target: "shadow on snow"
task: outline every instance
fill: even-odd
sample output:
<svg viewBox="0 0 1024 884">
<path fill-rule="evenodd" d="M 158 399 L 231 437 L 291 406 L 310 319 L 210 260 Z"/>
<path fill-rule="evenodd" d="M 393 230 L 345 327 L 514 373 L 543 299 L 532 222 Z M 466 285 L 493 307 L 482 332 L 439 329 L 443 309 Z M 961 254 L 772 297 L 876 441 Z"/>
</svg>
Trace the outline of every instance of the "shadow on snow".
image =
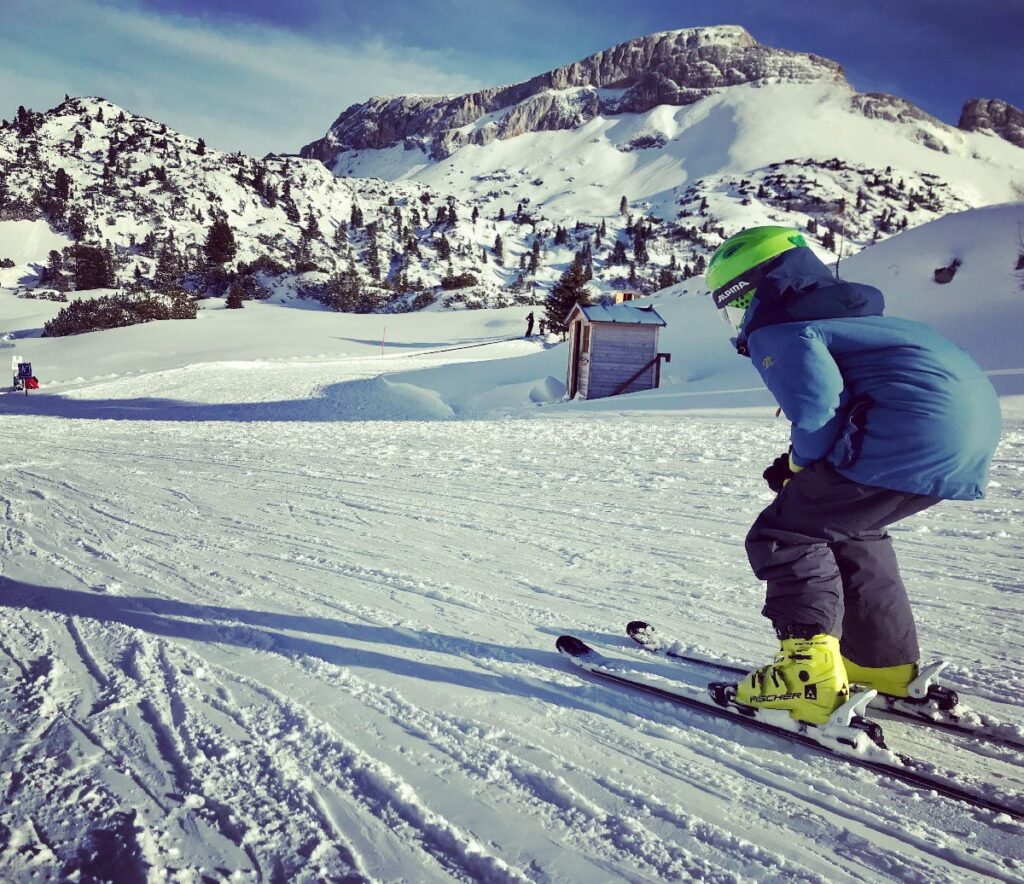
<svg viewBox="0 0 1024 884">
<path fill-rule="evenodd" d="M 117 623 L 163 638 L 236 646 L 297 659 L 314 658 L 335 666 L 386 671 L 397 675 L 494 693 L 517 695 L 561 705 L 568 703 L 565 691 L 539 680 L 502 675 L 480 669 L 448 667 L 413 657 L 408 651 L 447 654 L 487 666 L 495 662 L 526 663 L 549 669 L 559 663 L 552 643 L 549 650 L 513 647 L 444 634 L 393 628 L 329 618 L 190 603 L 163 598 L 122 596 L 29 584 L 0 577 L 0 607 L 91 619 L 100 623 Z M 309 635 L 330 637 L 334 642 L 315 639 Z"/>
<path fill-rule="evenodd" d="M 33 393 L 27 396 L 17 393 L 0 396 L 0 414 L 43 416 L 83 420 L 114 420 L 182 422 L 320 422 L 373 421 L 413 421 L 450 419 L 452 414 L 443 414 L 398 391 L 382 377 L 341 382 L 324 388 L 319 396 L 304 399 L 233 403 L 200 403 L 166 398 L 80 399 L 45 393 Z"/>
</svg>

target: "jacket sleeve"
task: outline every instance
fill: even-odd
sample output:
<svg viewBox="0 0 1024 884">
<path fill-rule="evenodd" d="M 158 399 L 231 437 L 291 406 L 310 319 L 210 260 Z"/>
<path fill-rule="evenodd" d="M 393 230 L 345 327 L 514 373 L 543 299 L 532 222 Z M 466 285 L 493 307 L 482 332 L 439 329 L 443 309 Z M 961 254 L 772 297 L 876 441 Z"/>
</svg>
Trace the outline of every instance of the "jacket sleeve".
<svg viewBox="0 0 1024 884">
<path fill-rule="evenodd" d="M 801 467 L 823 458 L 833 447 L 840 433 L 849 396 L 839 369 L 821 336 L 808 326 L 787 324 L 759 329 L 748 342 L 752 361 L 791 424 L 791 438 L 793 462 Z"/>
</svg>

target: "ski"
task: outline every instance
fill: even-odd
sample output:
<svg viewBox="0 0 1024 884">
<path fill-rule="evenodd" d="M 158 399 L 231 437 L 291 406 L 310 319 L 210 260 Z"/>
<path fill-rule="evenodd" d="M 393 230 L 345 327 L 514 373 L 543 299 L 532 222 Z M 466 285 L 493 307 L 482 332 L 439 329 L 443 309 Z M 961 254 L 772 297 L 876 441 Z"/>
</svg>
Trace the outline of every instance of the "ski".
<svg viewBox="0 0 1024 884">
<path fill-rule="evenodd" d="M 936 772 L 934 766 L 886 748 L 880 726 L 862 717 L 863 709 L 872 698 L 874 691 L 853 696 L 825 725 L 815 725 L 797 721 L 785 711 L 753 709 L 731 701 L 720 685 L 707 684 L 699 687 L 637 671 L 626 661 L 618 661 L 604 655 L 574 636 L 562 635 L 556 640 L 556 649 L 579 668 L 609 683 L 646 693 L 660 699 L 804 745 L 878 774 L 967 803 L 978 808 L 1024 820 L 1024 807 L 1015 806 L 990 795 L 977 793 L 956 783 L 955 779 Z M 714 688 L 717 700 L 710 692 Z"/>
<path fill-rule="evenodd" d="M 870 707 L 909 721 L 1019 749 L 1024 747 L 1024 735 L 1019 728 L 989 715 L 975 711 L 960 702 L 955 691 L 933 681 L 945 664 L 935 663 L 923 669 L 915 683 L 920 685 L 917 697 L 899 698 L 878 694 L 870 701 Z M 653 625 L 641 620 L 633 620 L 626 627 L 627 635 L 643 648 L 671 660 L 734 675 L 747 675 L 755 666 L 742 667 L 708 659 L 678 650 L 682 643 L 660 635 Z"/>
</svg>

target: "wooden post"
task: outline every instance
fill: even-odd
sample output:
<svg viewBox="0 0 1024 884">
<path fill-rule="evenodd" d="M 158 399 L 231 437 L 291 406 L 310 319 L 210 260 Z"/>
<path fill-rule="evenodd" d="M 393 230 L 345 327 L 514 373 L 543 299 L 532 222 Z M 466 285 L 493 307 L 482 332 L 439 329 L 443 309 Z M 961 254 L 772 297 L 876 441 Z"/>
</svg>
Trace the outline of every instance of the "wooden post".
<svg viewBox="0 0 1024 884">
<path fill-rule="evenodd" d="M 660 388 L 660 376 L 661 362 L 663 359 L 666 363 L 670 363 L 671 359 L 671 353 L 657 353 L 657 361 L 655 367 L 655 377 L 654 388 L 656 389 Z"/>
</svg>

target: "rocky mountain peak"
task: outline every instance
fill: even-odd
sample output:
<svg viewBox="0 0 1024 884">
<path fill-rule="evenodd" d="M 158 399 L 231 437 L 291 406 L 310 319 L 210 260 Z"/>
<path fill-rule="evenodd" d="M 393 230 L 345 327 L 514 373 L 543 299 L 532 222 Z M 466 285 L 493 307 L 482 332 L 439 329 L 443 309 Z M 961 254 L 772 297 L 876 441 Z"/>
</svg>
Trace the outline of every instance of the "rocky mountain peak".
<svg viewBox="0 0 1024 884">
<path fill-rule="evenodd" d="M 319 159 L 329 166 L 343 151 L 391 147 L 398 144 L 425 149 L 433 159 L 442 159 L 466 144 L 483 144 L 529 132 L 577 128 L 600 114 L 642 113 L 661 104 L 681 106 L 694 103 L 724 87 L 767 82 L 846 82 L 840 65 L 815 55 L 770 48 L 758 43 L 744 28 L 729 25 L 662 32 L 632 39 L 519 84 L 490 88 L 459 96 L 408 96 L 377 98 L 349 107 L 339 116 L 325 137 L 303 147 L 301 156 Z"/>
<path fill-rule="evenodd" d="M 1024 147 L 1024 111 L 1005 101 L 998 99 L 973 98 L 965 102 L 957 127 L 967 131 L 991 131 L 1020 147 Z"/>
</svg>

